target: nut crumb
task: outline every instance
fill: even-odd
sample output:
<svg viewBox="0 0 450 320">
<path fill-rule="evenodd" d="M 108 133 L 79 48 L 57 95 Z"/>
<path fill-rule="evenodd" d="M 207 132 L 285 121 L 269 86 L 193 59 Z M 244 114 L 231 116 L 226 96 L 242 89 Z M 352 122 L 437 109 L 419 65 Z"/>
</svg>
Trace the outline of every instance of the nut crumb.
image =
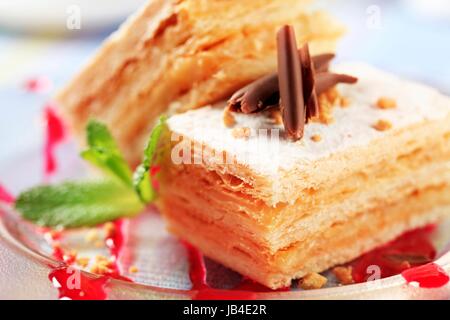
<svg viewBox="0 0 450 320">
<path fill-rule="evenodd" d="M 346 285 L 355 283 L 354 282 L 353 276 L 352 274 L 353 268 L 350 266 L 346 267 L 340 266 L 332 269 L 333 274 L 334 274 L 341 284 Z"/>
<path fill-rule="evenodd" d="M 105 245 L 103 241 L 99 240 L 95 242 L 94 245 L 96 248 L 101 248 L 105 246 L 103 245 Z"/>
<path fill-rule="evenodd" d="M 373 128 L 379 131 L 386 131 L 392 128 L 392 123 L 390 121 L 381 119 L 382 120 L 380 120 L 372 126 Z"/>
<path fill-rule="evenodd" d="M 86 268 L 89 264 L 90 260 L 90 258 L 85 257 L 81 257 L 76 260 L 76 264 L 82 267 L 82 268 Z"/>
<path fill-rule="evenodd" d="M 383 97 L 379 98 L 376 104 L 378 108 L 383 109 L 393 109 L 397 107 L 397 105 L 396 100 L 388 97 Z"/>
<path fill-rule="evenodd" d="M 86 234 L 85 238 L 85 242 L 88 243 L 94 243 L 99 239 L 99 235 L 97 230 L 91 230 Z"/>
<path fill-rule="evenodd" d="M 340 107 L 345 108 L 350 106 L 351 102 L 349 98 L 345 97 L 341 97 L 340 102 Z"/>
<path fill-rule="evenodd" d="M 320 135 L 316 134 L 316 135 L 311 136 L 311 140 L 314 142 L 319 142 L 323 139 L 322 138 Z"/>
<path fill-rule="evenodd" d="M 272 119 L 274 122 L 274 123 L 278 125 L 283 124 L 283 120 L 282 118 L 281 111 L 276 109 L 273 109 L 269 111 L 269 114 Z"/>
<path fill-rule="evenodd" d="M 302 289 L 306 290 L 319 289 L 326 285 L 327 281 L 327 278 L 317 273 L 308 273 L 304 278 L 300 280 L 299 284 Z"/>
<path fill-rule="evenodd" d="M 320 110 L 318 119 L 312 119 L 313 121 L 320 122 L 320 123 L 328 125 L 334 122 L 334 119 L 332 115 L 333 111 L 333 106 L 326 95 L 327 94 L 321 94 L 318 99 L 319 107 Z"/>
<path fill-rule="evenodd" d="M 56 241 L 51 244 L 52 248 L 56 250 L 61 249 L 61 245 L 59 241 Z"/>
<path fill-rule="evenodd" d="M 107 238 L 113 236 L 116 230 L 114 223 L 110 222 L 108 222 L 104 224 L 103 228 L 105 232 Z"/>
<path fill-rule="evenodd" d="M 131 266 L 129 269 L 129 273 L 133 273 L 134 274 L 138 272 L 139 271 L 137 267 L 135 266 Z"/>
<path fill-rule="evenodd" d="M 251 129 L 247 127 L 243 127 L 241 128 L 237 128 L 233 129 L 232 134 L 234 138 L 239 139 L 247 139 L 249 138 L 251 133 Z"/>
<path fill-rule="evenodd" d="M 95 257 L 95 261 L 93 265 L 90 270 L 93 273 L 101 275 L 109 274 L 113 272 L 113 268 L 114 266 L 112 261 L 106 257 L 104 256 L 99 255 Z"/>
<path fill-rule="evenodd" d="M 227 108 L 224 110 L 223 117 L 223 121 L 225 126 L 229 128 L 232 128 L 236 123 L 235 117 L 234 116 L 231 111 Z"/>
<path fill-rule="evenodd" d="M 335 88 L 337 87 L 333 87 L 325 92 L 325 94 L 330 104 L 332 105 L 336 104 L 336 103 L 340 97 L 339 91 Z"/>
</svg>

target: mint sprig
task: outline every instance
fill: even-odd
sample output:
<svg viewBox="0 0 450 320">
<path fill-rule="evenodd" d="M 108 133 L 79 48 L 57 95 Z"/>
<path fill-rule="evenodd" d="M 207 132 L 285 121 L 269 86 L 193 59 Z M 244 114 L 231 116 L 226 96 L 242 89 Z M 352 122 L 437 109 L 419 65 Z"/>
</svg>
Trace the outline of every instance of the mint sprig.
<svg viewBox="0 0 450 320">
<path fill-rule="evenodd" d="M 159 123 L 154 127 L 144 154 L 144 159 L 142 163 L 133 174 L 109 131 L 105 125 L 93 120 L 88 123 L 87 130 L 88 149 L 82 152 L 81 156 L 95 166 L 101 169 L 108 176 L 103 180 L 93 181 L 66 182 L 61 184 L 35 187 L 20 194 L 15 203 L 15 207 L 25 219 L 42 226 L 70 228 L 89 227 L 124 217 L 132 217 L 140 212 L 156 198 L 156 192 L 153 187 L 150 178 L 150 168 L 160 160 L 159 144 L 167 127 L 165 117 L 161 117 Z"/>
<path fill-rule="evenodd" d="M 109 131 L 105 125 L 96 121 L 90 120 L 87 126 L 87 142 L 89 148 L 81 153 L 82 157 L 93 165 L 99 168 L 104 172 L 112 177 L 117 178 L 128 186 L 132 186 L 132 173 L 129 167 L 121 153 L 117 145 Z"/>
<path fill-rule="evenodd" d="M 69 228 L 88 227 L 115 220 L 122 217 L 131 217 L 142 211 L 144 206 L 133 190 L 114 180 L 98 181 L 67 182 L 59 185 L 39 186 L 31 189 L 23 193 L 17 198 L 15 206 L 25 219 L 29 220 L 41 226 L 50 227 L 60 227 Z"/>
<path fill-rule="evenodd" d="M 166 117 L 162 116 L 157 124 L 154 128 L 147 146 L 144 152 L 144 157 L 143 161 L 137 168 L 134 174 L 133 180 L 133 184 L 136 191 L 141 200 L 145 203 L 149 203 L 155 200 L 156 194 L 152 184 L 150 174 L 150 170 L 155 164 L 159 162 L 160 154 L 157 153 L 159 143 L 164 132 L 166 132 Z"/>
</svg>

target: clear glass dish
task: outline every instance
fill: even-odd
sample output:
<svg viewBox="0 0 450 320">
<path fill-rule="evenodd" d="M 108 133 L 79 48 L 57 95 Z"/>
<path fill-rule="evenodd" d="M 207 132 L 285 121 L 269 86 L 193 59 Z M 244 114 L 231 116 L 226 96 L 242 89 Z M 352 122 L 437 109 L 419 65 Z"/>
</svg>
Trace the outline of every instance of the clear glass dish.
<svg viewBox="0 0 450 320">
<path fill-rule="evenodd" d="M 104 286 L 108 299 L 192 299 L 199 293 L 191 288 L 191 282 L 189 276 L 189 262 L 185 247 L 175 238 L 166 232 L 164 223 L 155 209 L 149 209 L 146 213 L 125 222 L 125 243 L 117 262 L 122 275 L 134 282 L 108 278 Z M 58 299 L 58 291 L 49 276 L 52 270 L 64 268 L 66 264 L 53 258 L 53 249 L 48 240 L 48 233 L 24 221 L 10 208 L 0 204 L 0 293 L 0 299 Z M 410 284 L 400 275 L 364 283 L 345 286 L 340 286 L 330 273 L 324 273 L 330 278 L 326 288 L 306 291 L 292 287 L 291 291 L 275 292 L 253 292 L 251 297 L 257 299 L 450 299 L 450 284 L 436 289 L 426 289 Z M 42 182 L 40 151 L 36 149 L 10 159 L 0 165 L 0 175 L 2 183 L 15 192 Z M 69 143 L 59 148 L 58 155 L 60 165 L 57 173 L 50 181 L 54 182 L 69 178 L 80 178 L 86 174 L 86 169 L 78 158 L 74 146 Z M 77 230 L 64 233 L 64 238 L 59 240 L 62 246 L 76 250 L 78 254 L 87 257 L 94 257 L 100 255 L 108 255 L 108 249 L 103 246 L 98 246 L 86 242 L 86 236 L 93 230 Z M 450 221 L 443 221 L 433 232 L 433 241 L 438 251 L 437 263 L 450 274 Z M 240 281 L 241 276 L 211 261 L 205 260 L 208 271 L 208 282 L 212 287 L 227 289 Z M 99 277 L 87 271 L 81 271 L 82 276 L 95 280 Z M 228 298 L 239 298 L 243 296 L 226 291 Z M 137 268 L 137 272 L 130 272 L 132 266 Z"/>
</svg>

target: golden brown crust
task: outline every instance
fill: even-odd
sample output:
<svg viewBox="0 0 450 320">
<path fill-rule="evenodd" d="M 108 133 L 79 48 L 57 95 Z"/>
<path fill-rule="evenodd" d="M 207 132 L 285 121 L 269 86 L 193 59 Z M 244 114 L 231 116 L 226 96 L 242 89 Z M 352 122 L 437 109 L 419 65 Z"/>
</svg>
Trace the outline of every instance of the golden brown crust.
<svg viewBox="0 0 450 320">
<path fill-rule="evenodd" d="M 411 229 L 432 222 L 448 214 L 450 203 L 450 174 L 448 167 L 450 152 L 448 125 L 437 121 L 408 127 L 403 133 L 390 136 L 366 148 L 351 149 L 329 158 L 317 160 L 311 167 L 321 166 L 305 180 L 295 171 L 291 171 L 292 178 L 288 180 L 277 178 L 281 187 L 294 184 L 291 180 L 301 180 L 305 188 L 296 188 L 295 201 L 291 203 L 279 202 L 274 206 L 261 197 L 261 183 L 255 175 L 244 166 L 233 165 L 236 174 L 222 168 L 207 167 L 203 164 L 174 164 L 169 158 L 164 162 L 161 178 L 161 210 L 173 232 L 180 237 L 196 245 L 207 255 L 233 269 L 272 288 L 277 288 L 289 285 L 292 279 L 302 277 L 309 273 L 321 272 L 333 266 L 345 263 Z M 327 177 L 319 185 L 320 173 Z M 345 162 L 335 161 L 336 157 L 346 158 Z M 216 234 L 227 234 L 226 241 Z M 386 149 L 387 140 L 393 148 Z"/>
<path fill-rule="evenodd" d="M 333 266 L 349 262 L 364 253 L 396 238 L 406 231 L 435 222 L 442 218 L 447 217 L 450 206 L 450 187 L 443 188 L 430 188 L 416 195 L 411 195 L 394 204 L 384 205 L 361 213 L 353 219 L 342 221 L 317 233 L 306 241 L 295 243 L 270 255 L 247 241 L 248 235 L 234 229 L 225 229 L 215 221 L 202 220 L 192 216 L 193 211 L 188 211 L 178 202 L 168 202 L 163 204 L 165 216 L 168 221 L 170 231 L 196 246 L 209 257 L 271 288 L 275 289 L 289 286 L 292 279 L 302 278 L 309 273 L 325 271 Z M 227 234 L 226 239 L 216 236 L 220 234 Z"/>
<path fill-rule="evenodd" d="M 109 38 L 91 61 L 56 98 L 59 103 L 73 131 L 81 135 L 87 120 L 92 117 L 101 119 L 110 127 L 131 163 L 136 163 L 154 120 L 161 112 L 185 110 L 201 106 L 225 98 L 239 87 L 275 69 L 276 64 L 275 32 L 282 24 L 294 24 L 301 42 L 310 41 L 313 52 L 327 51 L 333 49 L 335 41 L 342 33 L 342 28 L 335 24 L 325 13 L 307 13 L 305 8 L 309 0 L 252 0 L 248 1 L 228 0 L 199 1 L 195 0 L 152 0 L 115 34 Z"/>
</svg>

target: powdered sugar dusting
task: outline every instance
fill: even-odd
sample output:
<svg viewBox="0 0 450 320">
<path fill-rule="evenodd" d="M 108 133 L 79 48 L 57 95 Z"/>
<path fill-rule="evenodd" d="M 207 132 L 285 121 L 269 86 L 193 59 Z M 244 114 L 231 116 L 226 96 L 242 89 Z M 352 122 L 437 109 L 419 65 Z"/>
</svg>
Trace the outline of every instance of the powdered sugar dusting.
<svg viewBox="0 0 450 320">
<path fill-rule="evenodd" d="M 442 119 L 450 115 L 450 98 L 444 96 L 434 89 L 423 85 L 399 79 L 395 76 L 361 63 L 352 63 L 333 68 L 338 72 L 349 74 L 358 77 L 360 81 L 355 85 L 340 85 L 339 89 L 342 95 L 350 100 L 351 104 L 346 108 L 336 107 L 333 112 L 334 122 L 328 125 L 317 123 L 306 124 L 304 138 L 300 141 L 294 143 L 282 138 L 276 147 L 270 137 L 256 137 L 255 133 L 260 129 L 278 129 L 283 138 L 283 126 L 274 124 L 267 115 L 259 114 L 249 115 L 235 114 L 236 123 L 234 127 L 243 127 L 252 129 L 252 136 L 247 139 L 235 139 L 232 134 L 232 128 L 227 128 L 223 122 L 223 104 L 215 107 L 207 107 L 174 116 L 168 120 L 169 126 L 174 132 L 205 144 L 214 149 L 221 151 L 225 150 L 241 163 L 249 163 L 248 159 L 255 145 L 255 139 L 261 140 L 274 147 L 266 157 L 269 161 L 257 161 L 251 164 L 252 169 L 259 174 L 267 176 L 275 176 L 282 170 L 289 170 L 296 164 L 308 164 L 316 160 L 349 148 L 367 145 L 371 142 L 388 134 L 391 130 L 383 131 L 376 130 L 371 126 L 380 119 L 390 121 L 394 127 L 390 130 L 400 129 L 414 124 L 429 120 Z M 395 99 L 398 107 L 388 110 L 377 109 L 376 102 L 382 95 Z M 322 136 L 321 142 L 315 142 L 310 138 L 316 135 Z M 261 153 L 257 155 L 261 159 Z"/>
</svg>

